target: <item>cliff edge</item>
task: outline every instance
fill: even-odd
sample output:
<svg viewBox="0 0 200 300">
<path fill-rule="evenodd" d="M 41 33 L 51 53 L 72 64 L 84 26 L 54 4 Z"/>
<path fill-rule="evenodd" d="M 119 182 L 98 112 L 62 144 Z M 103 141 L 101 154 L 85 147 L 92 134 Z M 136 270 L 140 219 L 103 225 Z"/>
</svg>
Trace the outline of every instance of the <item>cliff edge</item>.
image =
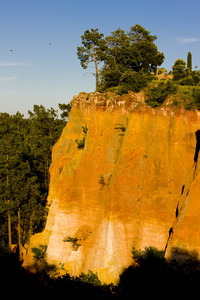
<svg viewBox="0 0 200 300">
<path fill-rule="evenodd" d="M 200 184 L 198 160 L 200 145 L 200 114 L 192 111 L 187 111 L 182 108 L 173 108 L 169 105 L 155 110 L 144 103 L 144 93 L 136 93 L 120 96 L 116 96 L 111 93 L 106 94 L 94 93 L 89 94 L 81 93 L 73 98 L 69 120 L 53 150 L 50 171 L 50 184 L 48 200 L 49 212 L 46 227 L 43 232 L 32 237 L 28 253 L 24 261 L 26 268 L 34 265 L 30 248 L 42 244 L 47 244 L 46 260 L 48 264 L 62 265 L 72 275 L 78 275 L 82 272 L 86 273 L 90 270 L 97 272 L 100 280 L 106 283 L 112 282 L 117 283 L 120 273 L 132 263 L 131 246 L 141 249 L 147 246 L 153 246 L 166 251 L 166 255 L 169 259 L 176 249 L 200 252 L 200 225 L 199 194 Z"/>
</svg>

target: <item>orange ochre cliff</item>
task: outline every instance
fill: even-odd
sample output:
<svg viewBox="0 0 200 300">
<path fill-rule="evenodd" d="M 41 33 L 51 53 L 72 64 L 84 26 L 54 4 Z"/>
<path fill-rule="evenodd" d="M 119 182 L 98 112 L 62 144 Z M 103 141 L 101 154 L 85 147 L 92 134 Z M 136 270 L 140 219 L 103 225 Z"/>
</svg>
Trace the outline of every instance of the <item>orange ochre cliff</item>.
<svg viewBox="0 0 200 300">
<path fill-rule="evenodd" d="M 50 264 L 61 265 L 73 276 L 78 275 L 82 272 L 86 273 L 90 270 L 97 273 L 101 281 L 107 283 L 118 283 L 120 273 L 133 262 L 131 251 L 132 245 L 141 250 L 146 246 L 151 246 L 165 250 L 165 256 L 169 259 L 176 249 L 200 252 L 200 179 L 198 163 L 198 157 L 200 146 L 200 113 L 173 107 L 169 104 L 157 109 L 149 108 L 144 102 L 144 93 L 135 94 L 131 92 L 127 95 L 117 96 L 111 93 L 106 95 L 98 93 L 81 93 L 73 98 L 69 120 L 53 150 L 50 171 L 50 184 L 48 200 L 49 211 L 45 230 L 41 233 L 34 235 L 31 240 L 28 252 L 24 259 L 24 264 L 28 269 L 34 266 L 31 248 L 43 244 L 47 244 L 46 261 Z M 82 147 L 78 146 L 82 141 Z"/>
</svg>

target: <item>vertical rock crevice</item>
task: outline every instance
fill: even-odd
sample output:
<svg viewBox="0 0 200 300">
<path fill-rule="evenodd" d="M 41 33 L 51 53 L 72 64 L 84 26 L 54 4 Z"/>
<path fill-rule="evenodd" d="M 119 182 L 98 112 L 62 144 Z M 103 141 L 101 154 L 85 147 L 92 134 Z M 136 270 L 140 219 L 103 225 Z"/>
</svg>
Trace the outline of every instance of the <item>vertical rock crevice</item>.
<svg viewBox="0 0 200 300">
<path fill-rule="evenodd" d="M 172 226 L 169 230 L 169 234 L 165 248 L 165 254 L 167 253 L 168 247 L 170 243 L 171 243 L 173 238 L 173 234 L 176 229 L 176 227 L 180 225 L 180 224 L 183 220 L 185 216 L 186 211 L 189 199 L 189 195 L 192 184 L 194 181 L 197 175 L 197 170 L 198 162 L 200 147 L 200 130 L 195 131 L 196 139 L 196 145 L 194 157 L 194 162 L 186 178 L 186 182 L 182 187 L 181 195 L 175 211 L 175 218 L 173 222 Z M 170 254 L 166 255 L 169 256 L 169 255 Z"/>
</svg>

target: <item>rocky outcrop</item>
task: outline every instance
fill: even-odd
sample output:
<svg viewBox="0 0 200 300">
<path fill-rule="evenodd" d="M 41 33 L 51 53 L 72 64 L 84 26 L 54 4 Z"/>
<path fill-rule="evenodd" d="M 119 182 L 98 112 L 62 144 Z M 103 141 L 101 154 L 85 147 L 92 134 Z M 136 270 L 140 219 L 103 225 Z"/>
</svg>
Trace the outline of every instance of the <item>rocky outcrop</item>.
<svg viewBox="0 0 200 300">
<path fill-rule="evenodd" d="M 197 112 L 186 111 L 181 108 L 173 108 L 169 105 L 156 110 L 146 106 L 143 93 L 136 94 L 132 93 L 122 96 L 114 96 L 114 94 L 82 93 L 73 98 L 69 120 L 59 140 L 53 149 L 53 160 L 50 169 L 51 179 L 48 200 L 49 212 L 45 231 L 32 238 L 30 248 L 39 244 L 48 244 L 46 259 L 49 264 L 64 265 L 71 275 L 77 275 L 81 272 L 87 273 L 89 269 L 98 273 L 100 280 L 107 283 L 112 282 L 116 283 L 121 272 L 132 263 L 131 246 L 141 249 L 147 246 L 154 246 L 166 250 L 166 255 L 169 259 L 175 248 L 194 250 L 200 252 L 200 220 L 199 199 L 200 179 L 198 173 L 198 164 L 200 116 Z M 33 265 L 30 249 L 24 263 L 27 267 Z"/>
</svg>

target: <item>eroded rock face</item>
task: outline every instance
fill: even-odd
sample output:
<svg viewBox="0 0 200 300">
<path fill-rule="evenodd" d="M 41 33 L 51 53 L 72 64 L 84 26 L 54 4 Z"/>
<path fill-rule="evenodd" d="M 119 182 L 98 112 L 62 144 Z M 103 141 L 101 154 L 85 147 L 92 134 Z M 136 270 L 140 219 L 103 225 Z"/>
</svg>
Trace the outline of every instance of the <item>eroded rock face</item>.
<svg viewBox="0 0 200 300">
<path fill-rule="evenodd" d="M 200 116 L 195 112 L 190 112 L 180 109 L 174 109 L 169 106 L 155 110 L 144 105 L 144 93 L 121 96 L 82 93 L 71 101 L 73 106 L 68 123 L 53 150 L 53 159 L 50 171 L 51 179 L 48 200 L 50 207 L 46 227 L 43 233 L 33 237 L 30 248 L 34 245 L 48 243 L 46 258 L 48 263 L 65 264 L 65 268 L 72 275 L 79 275 L 81 271 L 87 273 L 89 269 L 98 273 L 100 280 L 106 283 L 117 282 L 121 272 L 132 263 L 131 246 L 141 249 L 146 246 L 154 246 L 160 249 L 166 249 L 166 256 L 170 256 L 176 246 L 181 248 L 200 251 L 200 234 L 199 197 L 200 181 L 198 173 L 198 159 L 197 142 L 195 133 L 200 129 Z M 32 265 L 30 249 L 25 261 L 25 266 Z M 76 140 L 81 141 L 85 138 L 84 147 L 78 149 Z M 83 127 L 89 129 L 84 132 Z"/>
</svg>

